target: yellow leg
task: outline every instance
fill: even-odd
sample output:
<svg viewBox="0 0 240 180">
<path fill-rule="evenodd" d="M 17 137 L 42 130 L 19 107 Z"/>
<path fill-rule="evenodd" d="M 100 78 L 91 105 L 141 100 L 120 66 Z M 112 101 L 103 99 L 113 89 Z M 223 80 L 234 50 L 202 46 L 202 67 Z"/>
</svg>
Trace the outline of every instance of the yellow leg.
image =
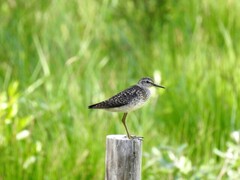
<svg viewBox="0 0 240 180">
<path fill-rule="evenodd" d="M 126 130 L 128 138 L 131 139 L 131 137 L 128 131 L 128 129 L 125 122 L 126 120 L 127 114 L 129 113 L 124 113 L 122 120 L 122 122 Z"/>
</svg>

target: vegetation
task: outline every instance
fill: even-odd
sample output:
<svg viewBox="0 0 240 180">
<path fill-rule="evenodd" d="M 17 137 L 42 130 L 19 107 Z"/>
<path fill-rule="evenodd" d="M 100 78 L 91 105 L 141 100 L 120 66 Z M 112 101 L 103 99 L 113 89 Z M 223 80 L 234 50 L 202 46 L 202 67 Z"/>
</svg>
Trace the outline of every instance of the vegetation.
<svg viewBox="0 0 240 180">
<path fill-rule="evenodd" d="M 189 1 L 185 0 L 175 1 L 158 0 L 140 1 L 120 1 L 114 0 L 96 1 L 92 0 L 82 1 L 68 1 L 64 0 L 54 1 L 37 1 L 9 0 L 0 2 L 0 45 L 0 179 L 104 179 L 105 137 L 109 134 L 121 134 L 126 132 L 120 121 L 122 114 L 116 114 L 103 111 L 91 111 L 86 108 L 90 104 L 102 100 L 135 83 L 142 77 L 149 76 L 154 78 L 156 82 L 166 86 L 166 90 L 157 90 L 148 105 L 140 110 L 129 114 L 127 122 L 131 133 L 144 136 L 143 179 L 156 179 L 160 177 L 164 179 L 228 179 L 239 177 L 239 145 L 240 113 L 239 109 L 240 95 L 240 63 L 239 59 L 240 25 L 240 2 L 228 0 Z M 235 141 L 231 140 L 230 133 L 234 133 Z M 229 152 L 235 155 L 229 158 Z"/>
</svg>

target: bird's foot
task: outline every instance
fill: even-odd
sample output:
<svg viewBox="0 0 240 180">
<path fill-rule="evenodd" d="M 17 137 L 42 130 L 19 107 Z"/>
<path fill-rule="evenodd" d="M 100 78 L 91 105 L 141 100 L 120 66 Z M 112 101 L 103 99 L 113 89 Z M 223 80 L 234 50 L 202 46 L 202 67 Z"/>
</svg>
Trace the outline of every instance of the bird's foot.
<svg viewBox="0 0 240 180">
<path fill-rule="evenodd" d="M 140 136 L 131 135 L 129 136 L 125 136 L 129 138 L 127 139 L 137 139 L 143 141 L 144 137 Z"/>
</svg>

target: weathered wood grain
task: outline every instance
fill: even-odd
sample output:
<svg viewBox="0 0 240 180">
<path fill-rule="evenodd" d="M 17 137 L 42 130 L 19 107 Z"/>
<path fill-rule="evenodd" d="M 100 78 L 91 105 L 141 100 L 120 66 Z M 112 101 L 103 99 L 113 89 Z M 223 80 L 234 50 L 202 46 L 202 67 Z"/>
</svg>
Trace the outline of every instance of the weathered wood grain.
<svg viewBox="0 0 240 180">
<path fill-rule="evenodd" d="M 142 139 L 140 138 L 129 139 L 124 135 L 108 135 L 106 141 L 106 161 L 105 180 L 140 180 L 141 178 L 141 169 L 142 149 Z"/>
</svg>

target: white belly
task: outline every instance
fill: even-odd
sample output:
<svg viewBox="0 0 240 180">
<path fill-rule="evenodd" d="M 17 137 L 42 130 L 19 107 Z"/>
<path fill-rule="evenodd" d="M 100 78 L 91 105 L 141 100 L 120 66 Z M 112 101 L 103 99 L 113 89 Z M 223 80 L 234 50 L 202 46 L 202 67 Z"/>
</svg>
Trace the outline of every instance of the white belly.
<svg viewBox="0 0 240 180">
<path fill-rule="evenodd" d="M 142 101 L 140 101 L 136 103 L 134 103 L 127 105 L 115 108 L 107 109 L 106 109 L 107 111 L 116 112 L 129 112 L 140 108 L 147 103 L 145 102 L 147 101 L 140 100 Z"/>
</svg>

